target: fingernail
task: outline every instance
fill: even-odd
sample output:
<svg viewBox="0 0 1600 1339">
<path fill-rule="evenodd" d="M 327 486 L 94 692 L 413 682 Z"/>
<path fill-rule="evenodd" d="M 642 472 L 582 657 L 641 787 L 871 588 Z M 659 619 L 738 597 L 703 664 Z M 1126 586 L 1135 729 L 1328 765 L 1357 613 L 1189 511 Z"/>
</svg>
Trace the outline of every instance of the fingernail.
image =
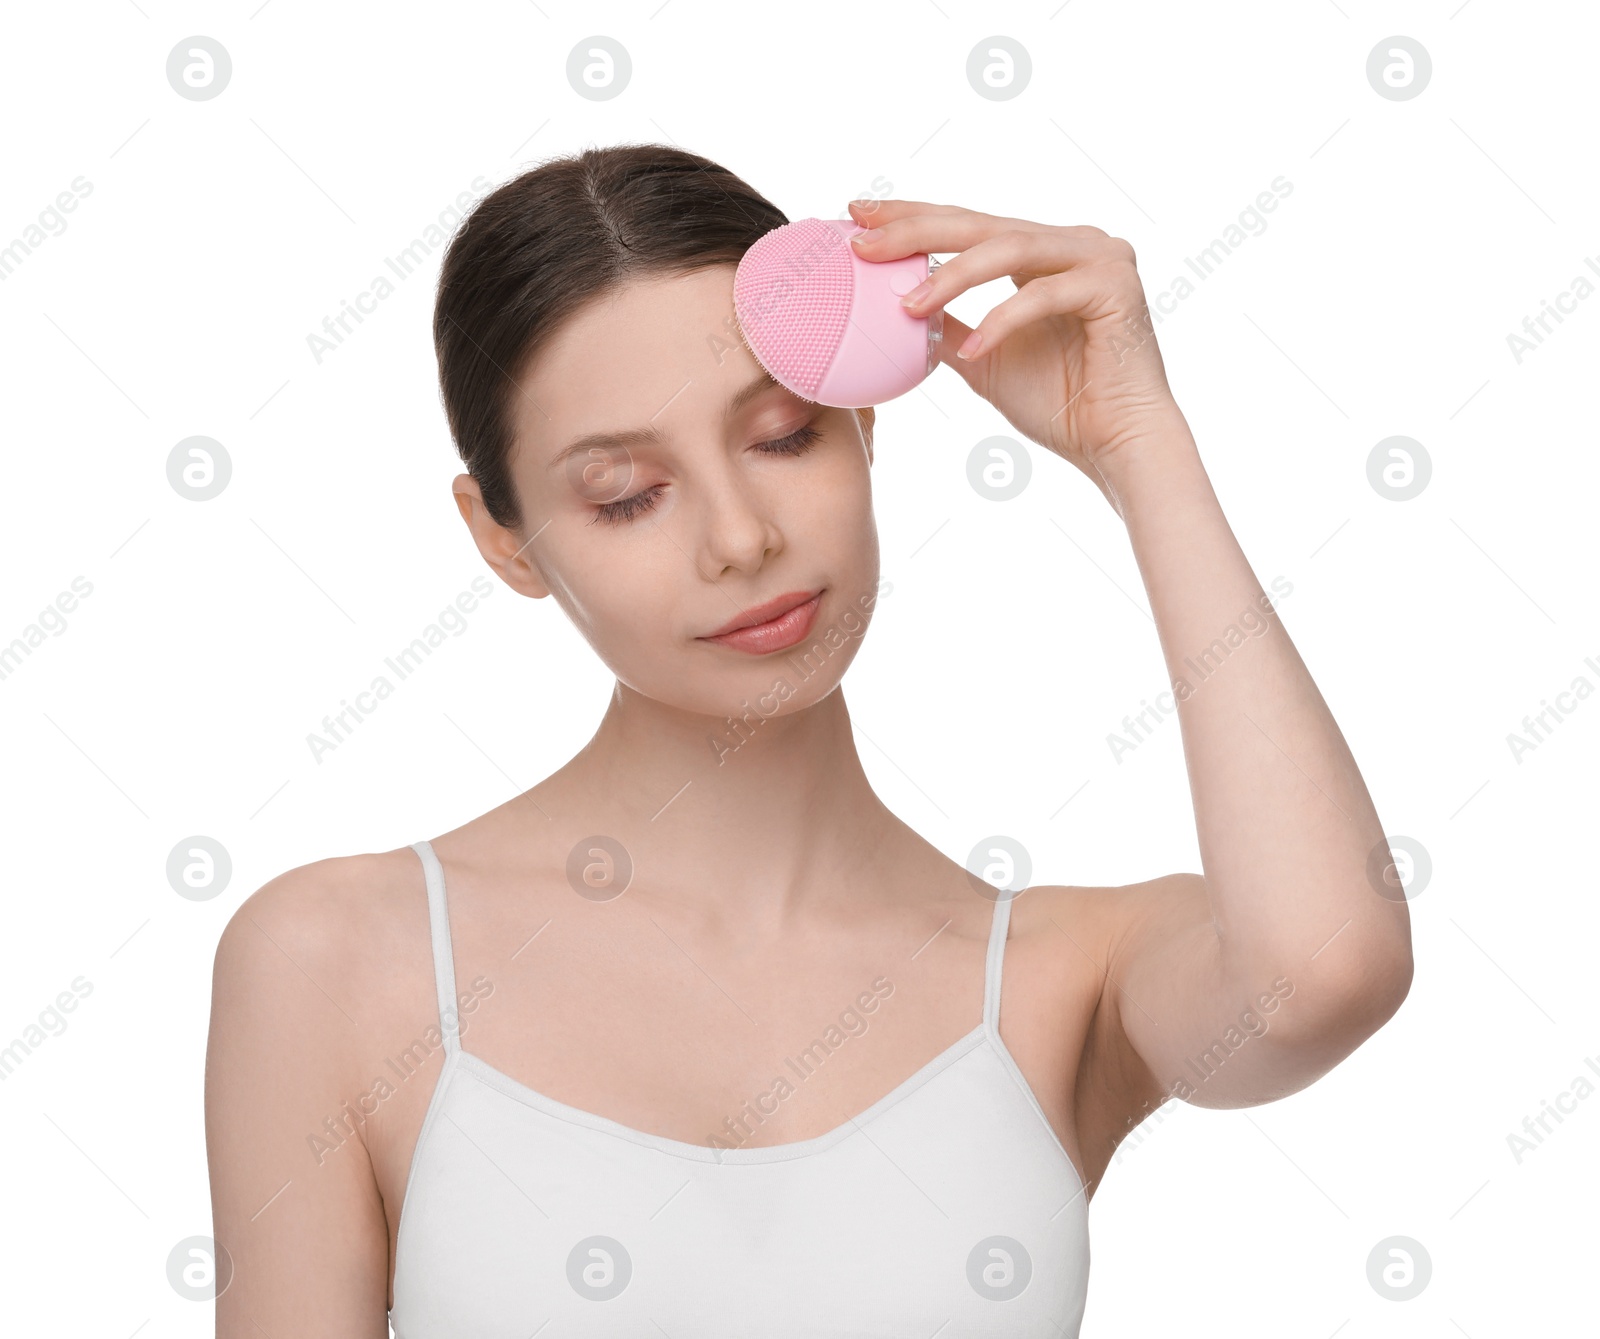
<svg viewBox="0 0 1600 1339">
<path fill-rule="evenodd" d="M 911 307 L 922 301 L 931 291 L 932 286 L 930 282 L 925 280 L 920 283 L 900 300 L 903 307 Z"/>
<path fill-rule="evenodd" d="M 957 357 L 968 359 L 975 357 L 981 349 L 983 342 L 983 338 L 980 332 L 974 330 L 957 350 Z"/>
<path fill-rule="evenodd" d="M 883 229 L 871 229 L 855 235 L 851 239 L 853 243 L 860 244 L 869 243 L 878 240 L 883 234 Z"/>
</svg>

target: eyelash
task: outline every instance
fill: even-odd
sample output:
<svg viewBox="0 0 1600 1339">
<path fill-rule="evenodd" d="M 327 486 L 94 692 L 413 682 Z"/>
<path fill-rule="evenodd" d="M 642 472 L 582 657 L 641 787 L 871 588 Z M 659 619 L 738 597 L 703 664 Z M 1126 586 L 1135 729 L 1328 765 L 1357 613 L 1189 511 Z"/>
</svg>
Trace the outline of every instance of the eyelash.
<svg viewBox="0 0 1600 1339">
<path fill-rule="evenodd" d="M 653 508 L 663 485 L 656 485 L 624 499 L 598 507 L 591 523 L 618 524 L 624 523 Z M 759 444 L 765 454 L 799 456 L 810 450 L 821 435 L 821 429 L 809 424 L 782 438 Z"/>
</svg>

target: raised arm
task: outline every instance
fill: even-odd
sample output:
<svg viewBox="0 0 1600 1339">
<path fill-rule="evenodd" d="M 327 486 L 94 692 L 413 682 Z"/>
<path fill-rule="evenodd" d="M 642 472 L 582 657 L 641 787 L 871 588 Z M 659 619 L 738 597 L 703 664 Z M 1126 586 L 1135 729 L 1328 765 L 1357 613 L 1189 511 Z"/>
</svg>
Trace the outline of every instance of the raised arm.
<svg viewBox="0 0 1600 1339">
<path fill-rule="evenodd" d="M 333 861 L 323 861 L 281 874 L 246 900 L 224 930 L 215 955 L 211 1020 L 205 1076 L 205 1114 L 215 1240 L 231 1259 L 232 1277 L 215 1303 L 218 1339 L 292 1336 L 296 1339 L 387 1339 L 388 1236 L 383 1207 L 363 1141 L 355 1136 L 319 1157 L 312 1139 L 328 1143 L 325 1119 L 337 1116 L 348 1097 L 355 1026 L 340 1010 L 344 932 L 339 928 Z"/>
<path fill-rule="evenodd" d="M 1092 226 L 1058 226 L 915 200 L 852 204 L 855 221 L 872 230 L 851 239 L 865 259 L 886 261 L 917 252 L 958 252 L 905 301 L 915 314 L 943 307 L 967 289 L 1006 276 L 1018 289 L 970 329 L 946 310 L 941 359 L 1024 434 L 1083 471 L 1124 519 L 1151 603 L 1176 701 L 1192 791 L 1204 874 L 1180 874 L 1116 891 L 1100 1022 L 1112 1022 L 1108 1045 L 1133 1052 L 1147 1093 L 1216 1106 L 1242 1105 L 1292 1093 L 1338 1062 L 1400 1006 L 1412 973 L 1408 909 L 1395 883 L 1368 874 L 1386 865 L 1383 830 L 1344 738 L 1230 530 L 1166 377 L 1131 245 Z"/>
<path fill-rule="evenodd" d="M 1182 415 L 1173 417 L 1100 465 L 1113 503 L 1125 520 L 1152 607 L 1182 730 L 1204 875 L 1179 874 L 1121 891 L 1127 903 L 1109 965 L 1111 992 L 1123 1031 L 1165 1094 L 1206 1106 L 1235 1106 L 1270 1100 L 1303 1087 L 1338 1062 L 1394 1013 L 1409 989 L 1412 970 L 1408 908 L 1397 887 L 1372 875 L 1388 863 L 1382 826 L 1341 731 L 1228 526 Z"/>
</svg>

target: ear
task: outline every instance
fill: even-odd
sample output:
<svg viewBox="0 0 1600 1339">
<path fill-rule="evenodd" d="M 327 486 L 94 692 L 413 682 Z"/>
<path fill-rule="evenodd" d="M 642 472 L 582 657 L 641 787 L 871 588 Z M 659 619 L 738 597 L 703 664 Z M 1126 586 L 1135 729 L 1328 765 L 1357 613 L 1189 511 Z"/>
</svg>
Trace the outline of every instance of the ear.
<svg viewBox="0 0 1600 1339">
<path fill-rule="evenodd" d="M 875 422 L 875 407 L 864 407 L 856 410 L 862 429 L 870 466 L 873 461 L 873 433 Z"/>
<path fill-rule="evenodd" d="M 527 540 L 514 531 L 501 526 L 490 516 L 477 481 L 469 474 L 460 474 L 453 481 L 453 493 L 458 507 L 484 560 L 509 587 L 531 598 L 541 598 L 551 593 L 529 553 Z"/>
</svg>

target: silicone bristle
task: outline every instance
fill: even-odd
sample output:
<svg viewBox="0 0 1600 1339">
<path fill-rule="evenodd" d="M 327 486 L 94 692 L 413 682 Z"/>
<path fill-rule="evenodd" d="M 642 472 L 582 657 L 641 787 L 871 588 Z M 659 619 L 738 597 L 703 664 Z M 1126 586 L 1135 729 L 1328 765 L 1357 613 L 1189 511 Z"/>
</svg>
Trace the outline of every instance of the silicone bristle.
<svg viewBox="0 0 1600 1339">
<path fill-rule="evenodd" d="M 814 399 L 840 346 L 850 316 L 854 291 L 854 261 L 848 243 L 838 230 L 820 219 L 805 219 L 777 228 L 757 240 L 742 257 L 734 279 L 734 305 L 741 332 L 755 357 L 777 381 L 803 397 Z"/>
</svg>

